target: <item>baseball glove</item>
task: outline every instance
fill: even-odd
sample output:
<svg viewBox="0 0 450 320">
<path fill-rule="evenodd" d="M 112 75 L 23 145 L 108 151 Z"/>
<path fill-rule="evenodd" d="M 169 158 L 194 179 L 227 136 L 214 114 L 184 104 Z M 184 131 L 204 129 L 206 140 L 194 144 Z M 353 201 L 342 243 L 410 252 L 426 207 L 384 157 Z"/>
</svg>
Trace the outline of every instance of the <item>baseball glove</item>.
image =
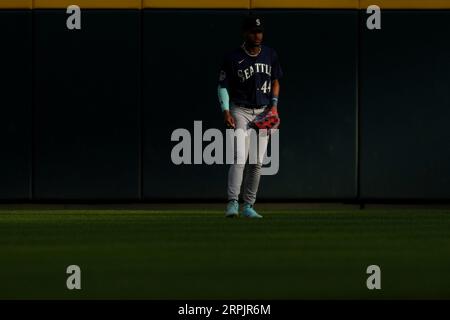
<svg viewBox="0 0 450 320">
<path fill-rule="evenodd" d="M 252 128 L 257 130 L 262 129 L 267 129 L 270 135 L 271 131 L 278 128 L 280 123 L 280 118 L 277 112 L 272 112 L 274 111 L 270 108 L 269 108 L 257 116 L 256 117 L 249 125 L 251 129 Z"/>
</svg>

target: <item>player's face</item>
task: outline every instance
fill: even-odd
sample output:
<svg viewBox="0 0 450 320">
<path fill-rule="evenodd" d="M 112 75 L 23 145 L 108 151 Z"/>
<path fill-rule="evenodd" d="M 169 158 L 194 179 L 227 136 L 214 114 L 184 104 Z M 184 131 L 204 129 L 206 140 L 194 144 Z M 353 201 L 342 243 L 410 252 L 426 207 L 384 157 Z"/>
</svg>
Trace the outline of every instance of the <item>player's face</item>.
<svg viewBox="0 0 450 320">
<path fill-rule="evenodd" d="M 261 45 L 262 43 L 263 37 L 263 33 L 260 31 L 249 31 L 245 33 L 246 42 L 249 46 L 256 47 Z"/>
</svg>

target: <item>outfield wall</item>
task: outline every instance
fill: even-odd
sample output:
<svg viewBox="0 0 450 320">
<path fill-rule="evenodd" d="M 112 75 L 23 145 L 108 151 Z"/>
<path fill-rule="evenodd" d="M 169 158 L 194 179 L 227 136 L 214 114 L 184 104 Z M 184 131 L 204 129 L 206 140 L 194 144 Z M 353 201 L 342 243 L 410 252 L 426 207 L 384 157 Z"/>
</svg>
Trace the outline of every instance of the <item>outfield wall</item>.
<svg viewBox="0 0 450 320">
<path fill-rule="evenodd" d="M 450 1 L 377 1 L 382 10 L 382 30 L 369 30 L 365 28 L 367 1 L 212 1 L 69 1 L 19 0 L 0 3 L 0 31 L 3 41 L 0 57 L 4 63 L 0 86 L 1 123 L 0 200 L 120 200 L 221 199 L 226 197 L 226 165 L 175 166 L 171 161 L 171 132 L 178 128 L 185 128 L 192 132 L 195 119 L 203 121 L 203 130 L 222 127 L 222 115 L 216 99 L 216 80 L 223 53 L 241 43 L 239 28 L 242 16 L 251 11 L 263 16 L 266 23 L 265 43 L 278 49 L 285 75 L 281 83 L 280 112 L 283 120 L 280 135 L 280 169 L 278 175 L 262 177 L 259 198 L 264 200 L 321 199 L 351 200 L 358 199 L 450 199 L 450 133 L 445 124 L 450 117 L 450 44 Z M 70 31 L 66 28 L 66 6 L 77 3 L 82 9 L 82 30 Z"/>
<path fill-rule="evenodd" d="M 361 76 L 360 81 L 361 99 L 360 103 L 361 119 L 361 197 L 366 198 L 421 198 L 428 199 L 439 198 L 446 199 L 450 198 L 450 132 L 448 122 L 450 118 L 450 33 L 450 11 L 408 11 L 402 10 L 383 12 L 383 29 L 379 32 L 372 32 L 363 28 L 361 51 Z"/>
<path fill-rule="evenodd" d="M 2 65 L 0 79 L 0 174 L 0 199 L 31 199 L 31 194 L 32 142 L 32 89 L 33 85 L 32 78 L 32 19 L 30 10 L 0 10 L 0 37 L 1 41 L 0 58 Z"/>
</svg>

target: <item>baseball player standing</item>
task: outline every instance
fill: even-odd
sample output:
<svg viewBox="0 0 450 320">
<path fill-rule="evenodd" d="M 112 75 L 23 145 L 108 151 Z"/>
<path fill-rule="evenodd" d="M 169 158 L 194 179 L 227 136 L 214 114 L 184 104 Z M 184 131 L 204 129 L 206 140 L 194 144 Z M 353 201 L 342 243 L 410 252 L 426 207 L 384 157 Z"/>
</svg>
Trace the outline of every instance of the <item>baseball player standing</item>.
<svg viewBox="0 0 450 320">
<path fill-rule="evenodd" d="M 249 14 L 244 20 L 242 27 L 244 42 L 241 46 L 226 55 L 220 72 L 218 90 L 219 101 L 224 115 L 224 122 L 228 128 L 241 129 L 245 131 L 249 129 L 249 125 L 258 115 L 269 110 L 276 114 L 280 87 L 279 80 L 282 76 L 282 72 L 277 53 L 271 48 L 262 44 L 263 36 L 263 28 L 262 19 Z M 263 218 L 253 209 L 260 180 L 262 161 L 268 143 L 269 135 L 263 136 L 259 135 L 259 147 L 257 160 L 255 164 L 248 164 L 244 181 L 243 196 L 244 203 L 242 213 L 243 217 L 256 218 Z M 247 160 L 248 154 L 248 148 L 252 135 L 245 135 L 245 151 L 238 143 L 234 151 L 234 163 L 230 166 L 228 174 L 228 202 L 225 213 L 226 217 L 237 217 L 239 213 L 239 196 L 243 178 L 246 161 L 242 164 L 236 160 L 242 155 Z"/>
</svg>

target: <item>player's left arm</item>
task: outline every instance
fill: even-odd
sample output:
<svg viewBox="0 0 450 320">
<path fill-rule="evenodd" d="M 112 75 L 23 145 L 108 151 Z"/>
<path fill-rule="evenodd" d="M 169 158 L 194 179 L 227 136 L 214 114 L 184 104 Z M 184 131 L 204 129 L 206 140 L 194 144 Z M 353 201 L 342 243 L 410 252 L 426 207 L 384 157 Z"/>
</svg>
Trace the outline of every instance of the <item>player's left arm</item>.
<svg viewBox="0 0 450 320">
<path fill-rule="evenodd" d="M 271 110 L 275 113 L 279 112 L 278 111 L 277 109 L 278 105 L 278 100 L 280 92 L 280 82 L 279 80 L 283 77 L 283 73 L 279 60 L 278 54 L 274 51 L 272 53 L 272 72 L 271 76 L 272 86 Z"/>
<path fill-rule="evenodd" d="M 280 89 L 280 83 L 278 79 L 276 79 L 272 81 L 272 96 L 271 105 L 272 111 L 276 113 L 278 112 L 277 110 L 278 100 Z"/>
</svg>

